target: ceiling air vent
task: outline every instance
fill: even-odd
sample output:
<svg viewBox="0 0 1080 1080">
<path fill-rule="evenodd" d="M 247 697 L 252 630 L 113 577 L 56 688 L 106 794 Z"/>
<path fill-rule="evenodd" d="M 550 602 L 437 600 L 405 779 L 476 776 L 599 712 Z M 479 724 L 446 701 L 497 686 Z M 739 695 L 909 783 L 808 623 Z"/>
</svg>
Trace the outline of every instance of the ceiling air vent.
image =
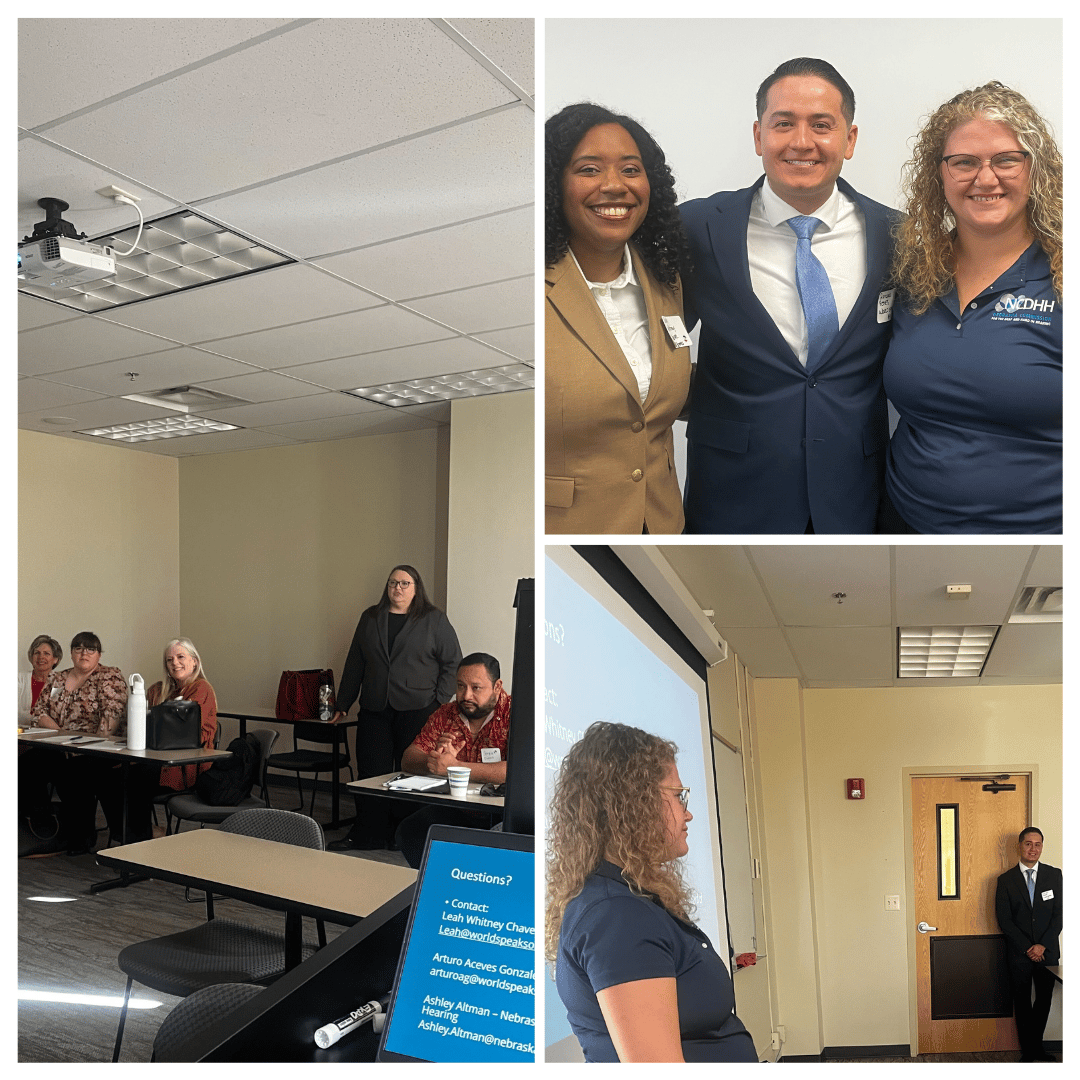
<svg viewBox="0 0 1080 1080">
<path fill-rule="evenodd" d="M 1047 586 L 1027 586 L 1023 591 L 1012 615 L 1009 620 L 1010 623 L 1061 623 L 1063 619 L 1063 588 Z"/>
</svg>

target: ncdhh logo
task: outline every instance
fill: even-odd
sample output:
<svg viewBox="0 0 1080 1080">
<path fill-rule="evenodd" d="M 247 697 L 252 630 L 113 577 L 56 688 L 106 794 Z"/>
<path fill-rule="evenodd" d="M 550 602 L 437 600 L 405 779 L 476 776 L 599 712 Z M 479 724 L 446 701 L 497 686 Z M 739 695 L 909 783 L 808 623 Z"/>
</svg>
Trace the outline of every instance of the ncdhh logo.
<svg viewBox="0 0 1080 1080">
<path fill-rule="evenodd" d="M 994 310 L 999 313 L 1016 314 L 1026 311 L 1044 313 L 1049 313 L 1053 311 L 1055 304 L 1054 300 L 1039 300 L 1022 295 L 1005 294 L 998 300 Z"/>
</svg>

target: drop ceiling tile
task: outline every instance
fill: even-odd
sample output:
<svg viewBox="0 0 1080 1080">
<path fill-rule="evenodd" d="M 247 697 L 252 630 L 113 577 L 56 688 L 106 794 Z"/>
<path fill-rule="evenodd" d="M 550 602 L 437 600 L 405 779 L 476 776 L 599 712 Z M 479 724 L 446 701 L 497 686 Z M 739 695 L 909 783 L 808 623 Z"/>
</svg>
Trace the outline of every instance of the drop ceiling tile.
<svg viewBox="0 0 1080 1080">
<path fill-rule="evenodd" d="M 424 296 L 445 290 L 448 284 L 462 288 L 526 274 L 533 271 L 533 238 L 534 214 L 532 206 L 472 221 L 444 227 L 320 260 L 318 264 L 358 284 L 392 299 L 399 300 Z"/>
<path fill-rule="evenodd" d="M 717 629 L 729 644 L 731 650 L 736 653 L 751 675 L 758 678 L 799 678 L 801 672 L 780 629 L 739 627 L 731 628 L 730 632 L 717 623 Z"/>
<path fill-rule="evenodd" d="M 384 407 L 372 402 L 334 392 L 326 392 L 318 394 L 262 403 L 223 408 L 199 409 L 199 415 L 244 427 L 268 428 L 278 425 L 345 416 L 371 411 L 382 411 Z"/>
<path fill-rule="evenodd" d="M 199 382 L 209 379 L 240 375 L 250 372 L 251 368 L 240 362 L 187 347 L 182 347 L 143 356 L 129 357 L 121 360 L 53 373 L 54 380 L 115 396 L 134 394 L 145 394 L 162 389 Z M 134 373 L 138 376 L 131 380 L 128 373 Z"/>
<path fill-rule="evenodd" d="M 264 429 L 299 441 L 320 441 L 328 439 L 347 438 L 434 428 L 438 426 L 435 421 L 415 416 L 401 415 L 403 409 L 383 409 L 381 413 L 367 413 L 324 420 L 272 426 Z"/>
<path fill-rule="evenodd" d="M 535 305 L 534 278 L 531 274 L 525 277 L 463 289 L 409 302 L 409 307 L 466 333 L 475 333 L 526 324 L 532 322 Z"/>
<path fill-rule="evenodd" d="M 18 411 L 22 413 L 36 411 L 61 409 L 65 406 L 79 402 L 95 400 L 101 395 L 83 389 L 45 380 L 30 378 L 20 378 L 18 382 Z"/>
<path fill-rule="evenodd" d="M 171 410 L 116 398 L 100 398 L 95 400 L 67 405 L 60 409 L 48 409 L 32 411 L 18 415 L 18 427 L 53 434 L 74 431 L 81 428 L 102 427 L 177 414 Z M 65 422 L 60 424 L 44 423 L 44 417 L 63 417 Z M 106 440 L 94 440 L 100 443 Z"/>
<path fill-rule="evenodd" d="M 718 626 L 777 627 L 777 622 L 742 547 L 733 545 L 710 546 L 698 545 L 664 545 L 659 549 L 702 608 L 715 610 L 714 624 Z"/>
<path fill-rule="evenodd" d="M 204 202 L 199 208 L 249 231 L 271 245 L 306 258 L 315 258 L 528 204 L 533 200 L 533 112 L 521 106 L 233 195 Z"/>
<path fill-rule="evenodd" d="M 285 24 L 287 19 L 181 19 L 21 18 L 18 29 L 19 53 L 29 57 L 84 57 L 87 61 L 79 66 L 77 78 L 43 78 L 41 70 L 33 65 L 19 65 L 19 124 L 31 127 L 68 114 L 195 62 Z"/>
<path fill-rule="evenodd" d="M 891 680 L 895 673 L 895 651 L 893 630 L 889 627 L 868 626 L 816 627 L 789 627 L 787 634 L 808 683 L 825 682 L 844 682 L 850 679 L 861 681 Z"/>
<path fill-rule="evenodd" d="M 534 44 L 535 36 L 534 21 L 530 19 L 455 19 L 447 20 L 490 60 L 529 94 L 534 93 Z"/>
<path fill-rule="evenodd" d="M 1021 676 L 1032 678 L 1044 678 L 1048 681 L 1060 681 L 1063 676 L 1063 623 L 1006 625 L 1000 630 L 984 669 L 984 676 L 1002 677 Z"/>
<path fill-rule="evenodd" d="M 119 358 L 137 356 L 175 348 L 175 343 L 89 316 L 82 315 L 79 319 L 20 332 L 18 343 L 18 369 L 20 373 L 30 375 L 69 370 L 76 365 L 88 365 Z"/>
<path fill-rule="evenodd" d="M 1061 544 L 1048 544 L 1039 546 L 1037 553 L 1025 580 L 1025 585 L 1040 586 L 1063 586 L 1063 549 Z"/>
<path fill-rule="evenodd" d="M 322 388 L 292 377 L 265 371 L 257 371 L 249 374 L 222 379 L 210 380 L 200 380 L 199 385 L 217 392 L 228 394 L 242 399 L 248 402 L 266 402 L 301 397 L 321 393 Z"/>
<path fill-rule="evenodd" d="M 217 453 L 224 453 L 278 446 L 293 445 L 295 441 L 264 431 L 249 429 L 240 429 L 231 431 L 209 433 L 202 435 L 143 443 L 132 445 L 131 449 L 179 458 Z"/>
<path fill-rule="evenodd" d="M 296 170 L 511 102 L 513 97 L 491 74 L 427 20 L 321 19 L 161 83 L 51 129 L 51 137 L 190 203 L 221 192 L 260 182 L 281 173 L 283 161 Z M 192 117 L 198 117 L 199 139 L 177 140 L 175 133 L 190 127 Z M 139 133 L 139 137 L 118 143 L 113 134 L 119 129 Z"/>
<path fill-rule="evenodd" d="M 535 358 L 535 327 L 531 322 L 529 325 L 494 331 L 474 335 L 480 340 L 488 343 L 523 361 L 533 362 Z"/>
<path fill-rule="evenodd" d="M 1005 619 L 1032 550 L 1030 546 L 978 545 L 898 545 L 896 549 L 897 617 L 899 625 L 969 624 L 1002 623 Z M 965 599 L 948 599 L 945 590 L 947 584 L 970 584 L 973 592 Z"/>
<path fill-rule="evenodd" d="M 385 306 L 339 315 L 250 334 L 207 342 L 207 346 L 218 352 L 257 364 L 268 369 L 284 369 L 316 361 L 450 337 L 452 332 L 414 314 L 392 306 Z"/>
<path fill-rule="evenodd" d="M 192 344 L 376 306 L 383 302 L 370 294 L 308 266 L 286 265 L 199 287 L 190 291 L 140 302 L 101 316 L 112 321 Z"/>
<path fill-rule="evenodd" d="M 160 194 L 152 192 L 102 165 L 87 162 L 50 143 L 45 138 L 23 137 L 18 144 L 18 203 L 19 241 L 31 233 L 35 224 L 45 220 L 45 211 L 36 204 L 40 197 L 60 198 L 71 207 L 61 215 L 78 230 L 91 238 L 138 223 L 138 215 L 134 209 L 97 194 L 98 189 L 113 185 L 137 197 L 144 217 L 156 217 L 175 209 L 176 203 Z M 47 188 L 43 190 L 42 177 L 48 177 Z"/>
<path fill-rule="evenodd" d="M 348 390 L 390 382 L 396 382 L 500 366 L 510 362 L 508 358 L 468 338 L 456 337 L 439 341 L 353 356 L 348 356 L 290 368 L 287 373 L 320 385 L 342 390 Z"/>
<path fill-rule="evenodd" d="M 751 556 L 761 574 L 767 592 L 783 624 L 793 626 L 891 625 L 890 566 L 889 547 L 882 545 L 755 545 L 750 548 Z M 848 594 L 841 605 L 831 596 L 838 590 Z"/>
<path fill-rule="evenodd" d="M 73 320 L 82 316 L 75 311 L 23 293 L 18 293 L 18 330 L 21 331 Z"/>
</svg>

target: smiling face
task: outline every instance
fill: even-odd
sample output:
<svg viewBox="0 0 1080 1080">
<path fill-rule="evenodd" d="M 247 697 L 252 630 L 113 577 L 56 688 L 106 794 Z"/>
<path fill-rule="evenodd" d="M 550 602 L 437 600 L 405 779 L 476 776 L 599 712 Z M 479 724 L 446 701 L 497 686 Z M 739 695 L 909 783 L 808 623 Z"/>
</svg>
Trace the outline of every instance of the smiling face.
<svg viewBox="0 0 1080 1080">
<path fill-rule="evenodd" d="M 172 679 L 181 687 L 185 686 L 192 678 L 195 672 L 197 664 L 190 652 L 180 645 L 173 645 L 166 650 L 164 658 L 165 667 Z"/>
<path fill-rule="evenodd" d="M 663 800 L 663 817 L 665 833 L 665 861 L 670 861 L 688 854 L 688 833 L 687 826 L 694 816 L 687 810 L 682 807 L 676 790 L 684 786 L 679 776 L 676 763 L 672 762 L 668 767 L 661 781 L 661 792 Z"/>
<path fill-rule="evenodd" d="M 1034 866 L 1040 859 L 1043 846 L 1042 837 L 1036 832 L 1026 832 L 1019 843 L 1019 856 L 1022 863 L 1029 867 Z"/>
<path fill-rule="evenodd" d="M 592 127 L 574 149 L 562 176 L 563 210 L 570 232 L 569 246 L 579 259 L 619 252 L 641 226 L 648 212 L 650 188 L 638 146 L 627 130 L 618 124 L 610 123 Z"/>
<path fill-rule="evenodd" d="M 810 214 L 825 202 L 831 194 L 844 162 L 852 157 L 857 136 L 857 126 L 849 124 L 841 111 L 841 92 L 826 80 L 815 76 L 789 76 L 778 80 L 769 89 L 762 119 L 753 123 L 755 150 L 762 157 L 764 170 L 774 192 L 787 203 L 804 214 Z"/>
<path fill-rule="evenodd" d="M 33 678 L 38 681 L 43 681 L 53 669 L 58 661 L 51 648 L 47 643 L 40 643 L 33 651 L 31 655 Z"/>
<path fill-rule="evenodd" d="M 981 166 L 973 178 L 963 181 L 955 180 L 944 162 L 939 166 L 946 199 L 955 218 L 960 235 L 1004 235 L 1012 231 L 1027 231 L 1027 206 L 1030 194 L 1031 168 L 1028 159 L 1014 177 L 1002 178 L 993 171 L 987 161 L 995 155 L 1023 149 L 1010 128 L 1004 123 L 983 119 L 974 119 L 956 127 L 946 140 L 941 157 L 961 154 L 980 159 Z"/>
</svg>

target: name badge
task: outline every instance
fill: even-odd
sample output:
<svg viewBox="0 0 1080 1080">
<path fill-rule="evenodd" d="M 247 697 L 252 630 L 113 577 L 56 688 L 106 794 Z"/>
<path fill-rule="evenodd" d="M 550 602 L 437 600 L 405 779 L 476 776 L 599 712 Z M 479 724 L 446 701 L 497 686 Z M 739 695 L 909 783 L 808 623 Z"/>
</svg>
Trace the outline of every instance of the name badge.
<svg viewBox="0 0 1080 1080">
<path fill-rule="evenodd" d="M 682 318 L 678 316 L 662 316 L 662 322 L 672 343 L 676 349 L 691 346 L 691 340 L 685 328 Z"/>
<path fill-rule="evenodd" d="M 1046 890 L 1041 893 L 1041 897 L 1043 901 L 1053 900 L 1054 896 L 1053 890 Z"/>
<path fill-rule="evenodd" d="M 895 293 L 896 289 L 888 289 L 879 293 L 877 305 L 877 322 L 880 324 L 892 321 L 892 312 Z"/>
<path fill-rule="evenodd" d="M 481 748 L 481 763 L 497 763 L 501 761 L 501 751 L 497 748 Z"/>
</svg>

